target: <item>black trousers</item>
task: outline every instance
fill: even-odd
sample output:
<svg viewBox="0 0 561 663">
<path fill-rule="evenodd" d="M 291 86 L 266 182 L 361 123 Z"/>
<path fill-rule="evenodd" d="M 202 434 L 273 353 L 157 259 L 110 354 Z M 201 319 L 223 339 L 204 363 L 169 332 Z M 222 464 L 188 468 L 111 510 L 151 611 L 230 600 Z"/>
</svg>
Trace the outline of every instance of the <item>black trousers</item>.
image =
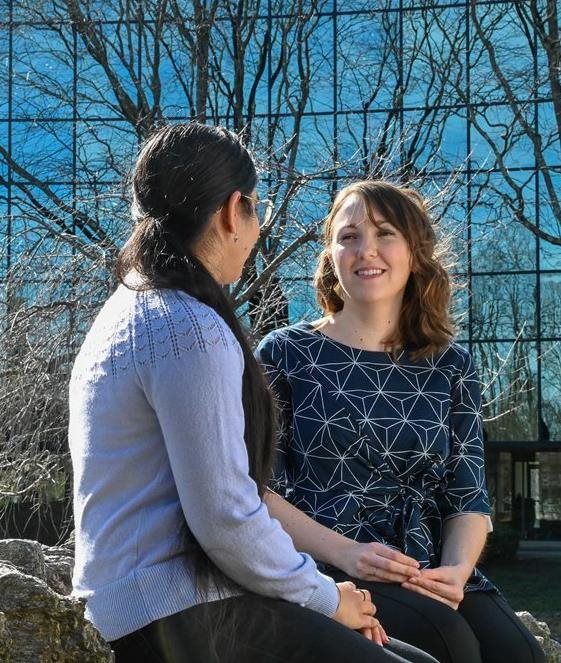
<svg viewBox="0 0 561 663">
<path fill-rule="evenodd" d="M 545 656 L 535 637 L 529 632 L 503 598 L 494 592 L 470 592 L 466 594 L 457 611 L 440 602 L 403 588 L 396 584 L 355 580 L 358 586 L 368 589 L 378 610 L 377 615 L 389 636 L 398 638 L 431 654 L 441 663 L 545 663 Z M 329 570 L 330 575 L 338 582 L 351 579 L 343 573 Z"/>
<path fill-rule="evenodd" d="M 433 658 L 409 645 L 395 641 L 383 648 L 368 640 L 360 634 L 323 615 L 295 604 L 253 595 L 245 595 L 194 607 L 156 621 L 133 633 L 111 643 L 118 663 L 279 663 L 283 662 L 306 663 L 390 663 L 436 663 Z"/>
</svg>

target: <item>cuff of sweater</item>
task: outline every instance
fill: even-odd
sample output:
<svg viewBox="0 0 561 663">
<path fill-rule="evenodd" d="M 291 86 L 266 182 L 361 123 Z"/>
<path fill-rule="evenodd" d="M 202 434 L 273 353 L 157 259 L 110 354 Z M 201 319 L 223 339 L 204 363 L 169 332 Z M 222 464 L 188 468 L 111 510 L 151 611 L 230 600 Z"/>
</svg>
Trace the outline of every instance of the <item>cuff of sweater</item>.
<svg viewBox="0 0 561 663">
<path fill-rule="evenodd" d="M 333 579 L 319 572 L 318 573 L 318 585 L 312 594 L 308 602 L 304 604 L 304 607 L 314 610 L 330 617 L 334 616 L 339 604 L 339 592 Z"/>
</svg>

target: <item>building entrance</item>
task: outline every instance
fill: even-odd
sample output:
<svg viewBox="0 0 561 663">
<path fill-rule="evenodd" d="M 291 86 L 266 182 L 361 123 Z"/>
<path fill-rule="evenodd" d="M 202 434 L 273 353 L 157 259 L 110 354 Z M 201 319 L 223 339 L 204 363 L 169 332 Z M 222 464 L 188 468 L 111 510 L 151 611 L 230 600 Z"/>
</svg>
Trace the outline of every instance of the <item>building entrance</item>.
<svg viewBox="0 0 561 663">
<path fill-rule="evenodd" d="M 561 540 L 561 453 L 557 451 L 541 451 L 516 450 L 489 453 L 488 466 L 488 481 L 495 522 L 508 524 L 519 532 L 521 539 L 538 540 Z"/>
</svg>

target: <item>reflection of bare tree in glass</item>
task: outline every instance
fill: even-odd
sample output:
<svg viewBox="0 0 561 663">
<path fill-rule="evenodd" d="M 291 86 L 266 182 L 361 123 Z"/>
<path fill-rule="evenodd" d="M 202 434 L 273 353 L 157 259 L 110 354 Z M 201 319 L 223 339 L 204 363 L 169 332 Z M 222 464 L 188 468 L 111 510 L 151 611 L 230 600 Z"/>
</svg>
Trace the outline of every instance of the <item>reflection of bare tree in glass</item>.
<svg viewBox="0 0 561 663">
<path fill-rule="evenodd" d="M 509 212 L 503 221 L 508 224 L 512 218 L 536 236 L 554 245 L 561 245 L 561 206 L 559 182 L 561 143 L 561 45 L 559 30 L 558 3 L 554 0 L 509 3 L 470 3 L 470 42 L 443 33 L 449 42 L 451 55 L 459 65 L 466 65 L 466 52 L 469 52 L 470 86 L 458 84 L 456 90 L 458 98 L 467 107 L 470 123 L 490 157 L 474 155 L 475 162 L 479 158 L 489 172 L 493 171 L 501 176 L 490 176 L 480 184 L 492 191 L 496 200 L 501 200 Z M 543 217 L 540 224 L 535 215 L 536 196 L 541 204 Z"/>
<path fill-rule="evenodd" d="M 476 360 L 484 385 L 484 392 L 486 425 L 490 440 L 536 440 L 538 431 L 536 356 L 534 343 L 524 342 L 524 338 L 535 338 L 537 328 L 536 311 L 536 276 L 515 274 L 500 276 L 475 276 L 472 281 L 472 335 L 476 342 Z M 506 230 L 498 242 L 482 242 L 477 246 L 478 260 L 491 273 L 508 253 L 515 261 L 517 252 L 520 248 L 517 235 Z"/>
</svg>

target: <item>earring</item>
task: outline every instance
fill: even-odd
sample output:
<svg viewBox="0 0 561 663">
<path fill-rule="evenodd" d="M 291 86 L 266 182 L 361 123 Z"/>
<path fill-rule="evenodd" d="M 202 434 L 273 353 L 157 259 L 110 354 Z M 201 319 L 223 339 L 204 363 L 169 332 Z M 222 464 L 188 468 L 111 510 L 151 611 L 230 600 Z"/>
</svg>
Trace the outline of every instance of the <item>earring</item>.
<svg viewBox="0 0 561 663">
<path fill-rule="evenodd" d="M 237 233 L 234 233 L 234 238 L 233 238 L 235 243 L 238 242 L 239 238 Z"/>
</svg>

